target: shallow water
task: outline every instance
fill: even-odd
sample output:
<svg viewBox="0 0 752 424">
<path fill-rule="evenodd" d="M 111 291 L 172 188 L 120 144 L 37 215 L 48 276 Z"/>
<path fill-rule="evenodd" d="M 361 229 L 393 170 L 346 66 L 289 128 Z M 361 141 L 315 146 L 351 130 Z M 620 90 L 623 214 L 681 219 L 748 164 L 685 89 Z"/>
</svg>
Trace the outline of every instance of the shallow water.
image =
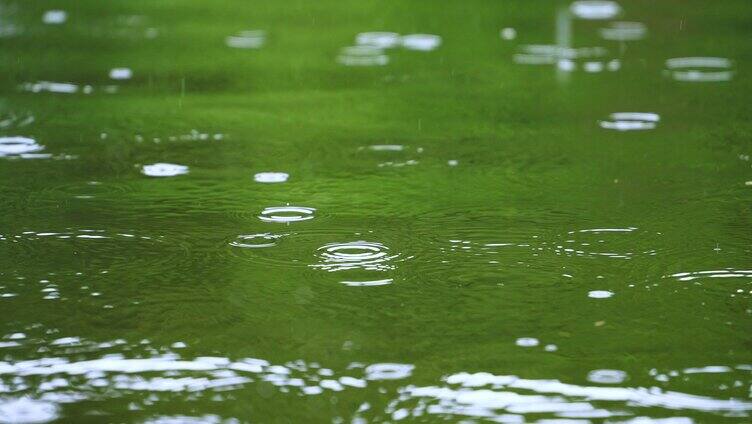
<svg viewBox="0 0 752 424">
<path fill-rule="evenodd" d="M 33 422 L 233 423 L 240 422 L 373 422 L 744 423 L 752 420 L 752 342 L 751 123 L 752 4 L 745 0 L 584 2 L 474 1 L 453 3 L 344 1 L 259 3 L 142 1 L 4 2 L 0 8 L 0 423 Z"/>
</svg>

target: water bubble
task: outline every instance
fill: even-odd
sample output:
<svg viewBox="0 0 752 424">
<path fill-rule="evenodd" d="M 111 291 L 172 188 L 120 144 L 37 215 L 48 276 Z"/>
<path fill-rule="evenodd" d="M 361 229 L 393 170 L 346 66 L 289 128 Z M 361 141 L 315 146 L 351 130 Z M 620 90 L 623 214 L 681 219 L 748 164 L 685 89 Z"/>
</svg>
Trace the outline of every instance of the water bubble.
<svg viewBox="0 0 752 424">
<path fill-rule="evenodd" d="M 442 39 L 439 35 L 425 34 L 410 34 L 402 37 L 402 46 L 408 50 L 425 51 L 431 51 L 436 49 L 442 44 Z"/>
<path fill-rule="evenodd" d="M 229 243 L 232 247 L 247 248 L 262 248 L 275 246 L 280 238 L 284 237 L 286 235 L 284 234 L 259 233 L 261 234 L 241 235 L 237 236 L 235 240 Z"/>
<path fill-rule="evenodd" d="M 614 294 L 614 293 L 610 291 L 600 290 L 596 290 L 588 292 L 588 297 L 593 298 L 600 299 L 609 298 L 615 295 Z"/>
<path fill-rule="evenodd" d="M 256 173 L 254 176 L 254 181 L 262 183 L 280 183 L 285 182 L 289 179 L 289 174 L 282 172 L 264 172 L 260 173 Z"/>
<path fill-rule="evenodd" d="M 686 82 L 713 82 L 728 81 L 732 79 L 734 74 L 732 61 L 726 58 L 716 57 L 680 57 L 666 60 L 666 71 L 674 80 Z"/>
<path fill-rule="evenodd" d="M 447 163 L 448 165 L 453 167 L 458 165 L 459 164 L 458 160 L 448 160 Z"/>
<path fill-rule="evenodd" d="M 356 39 L 356 44 L 361 45 L 371 46 L 383 49 L 395 47 L 399 45 L 401 40 L 399 34 L 392 32 L 365 32 L 357 34 Z"/>
<path fill-rule="evenodd" d="M 383 49 L 373 46 L 363 45 L 342 48 L 337 58 L 337 62 L 345 66 L 383 66 L 389 64 L 389 57 L 383 53 Z"/>
<path fill-rule="evenodd" d="M 48 10 L 43 14 L 42 19 L 43 23 L 47 24 L 56 25 L 65 23 L 67 19 L 67 12 L 62 10 Z"/>
<path fill-rule="evenodd" d="M 518 338 L 515 342 L 517 346 L 524 347 L 534 347 L 539 345 L 539 340 L 535 338 L 529 337 L 521 337 L 523 338 Z"/>
<path fill-rule="evenodd" d="M 648 31 L 646 25 L 640 22 L 630 22 L 619 21 L 615 22 L 611 22 L 608 26 L 600 29 L 600 36 L 604 39 L 612 41 L 632 41 L 644 39 L 647 35 Z"/>
<path fill-rule="evenodd" d="M 313 219 L 316 209 L 308 207 L 294 206 L 281 206 L 277 207 L 269 207 L 264 209 L 258 217 L 262 221 L 267 222 L 286 223 L 304 221 Z"/>
<path fill-rule="evenodd" d="M 611 19 L 618 15 L 621 11 L 620 5 L 616 2 L 604 0 L 583 0 L 573 2 L 570 7 L 570 12 L 577 18 L 589 20 L 600 20 Z"/>
<path fill-rule="evenodd" d="M 110 70 L 109 75 L 110 78 L 116 80 L 127 80 L 132 78 L 132 70 L 128 68 L 114 68 Z"/>
<path fill-rule="evenodd" d="M 236 35 L 229 36 L 225 38 L 225 43 L 228 47 L 246 49 L 256 49 L 261 47 L 264 45 L 266 37 L 266 32 L 263 30 L 246 30 L 238 32 Z"/>
<path fill-rule="evenodd" d="M 189 172 L 188 166 L 181 165 L 168 163 L 157 163 L 149 165 L 144 165 L 142 168 L 142 174 L 152 177 L 171 177 L 186 174 Z"/>
<path fill-rule="evenodd" d="M 390 261 L 398 257 L 400 255 L 390 255 L 387 247 L 380 243 L 363 241 L 353 241 L 355 242 L 337 243 L 328 244 L 319 248 L 320 253 L 323 263 L 311 265 L 313 267 L 323 269 L 330 272 L 356 269 L 379 271 L 392 269 L 395 267 L 389 264 Z"/>
<path fill-rule="evenodd" d="M 500 37 L 505 40 L 512 40 L 516 38 L 517 34 L 516 29 L 509 27 L 500 30 Z"/>
<path fill-rule="evenodd" d="M 627 376 L 626 372 L 620 370 L 604 369 L 600 369 L 598 370 L 594 370 L 589 373 L 587 377 L 588 381 L 596 383 L 605 384 L 617 384 L 621 383 L 626 380 Z"/>
<path fill-rule="evenodd" d="M 610 120 L 604 121 L 599 121 L 600 128 L 622 131 L 647 130 L 655 129 L 661 117 L 656 113 L 638 112 L 617 112 L 609 115 Z"/>
<path fill-rule="evenodd" d="M 25 137 L 15 136 L 9 137 L 0 137 L 0 158 L 5 157 L 18 156 L 23 157 L 28 154 L 39 151 L 44 149 L 44 146 L 40 145 L 33 139 Z"/>
</svg>

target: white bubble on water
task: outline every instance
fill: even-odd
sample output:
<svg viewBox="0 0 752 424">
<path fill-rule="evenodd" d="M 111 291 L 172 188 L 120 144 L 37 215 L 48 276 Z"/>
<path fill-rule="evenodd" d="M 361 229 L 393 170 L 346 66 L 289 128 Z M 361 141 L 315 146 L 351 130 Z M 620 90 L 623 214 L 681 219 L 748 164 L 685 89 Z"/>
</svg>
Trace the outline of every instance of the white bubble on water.
<svg viewBox="0 0 752 424">
<path fill-rule="evenodd" d="M 366 32 L 357 34 L 356 39 L 356 44 L 371 46 L 383 49 L 397 47 L 400 43 L 401 39 L 399 33 L 389 32 Z"/>
<path fill-rule="evenodd" d="M 523 338 L 518 338 L 515 342 L 517 346 L 524 347 L 534 347 L 539 345 L 539 341 L 537 338 L 527 337 L 521 337 Z"/>
<path fill-rule="evenodd" d="M 588 297 L 598 299 L 603 299 L 612 297 L 614 294 L 613 292 L 604 290 L 596 290 L 588 292 Z"/>
<path fill-rule="evenodd" d="M 515 39 L 517 35 L 517 31 L 513 28 L 509 27 L 507 27 L 500 30 L 500 37 L 504 40 L 511 40 Z"/>
<path fill-rule="evenodd" d="M 131 79 L 133 74 L 131 68 L 114 68 L 110 70 L 109 75 L 110 78 L 116 80 L 126 80 Z"/>
<path fill-rule="evenodd" d="M 425 51 L 431 51 L 437 49 L 441 45 L 442 41 L 441 36 L 430 34 L 410 34 L 402 37 L 402 46 L 408 50 Z"/>
<path fill-rule="evenodd" d="M 263 172 L 254 174 L 254 181 L 262 183 L 280 183 L 285 182 L 289 179 L 289 174 L 282 172 Z"/>
<path fill-rule="evenodd" d="M 67 12 L 63 10 L 48 10 L 43 14 L 42 19 L 43 23 L 53 25 L 57 25 L 65 23 L 67 20 Z"/>
<path fill-rule="evenodd" d="M 617 384 L 621 383 L 626 380 L 627 376 L 626 372 L 620 370 L 606 369 L 601 369 L 597 370 L 594 370 L 589 373 L 587 377 L 588 381 L 596 383 L 605 384 Z"/>
<path fill-rule="evenodd" d="M 401 379 L 409 377 L 415 367 L 411 364 L 383 363 L 370 364 L 365 369 L 365 380 L 390 380 Z"/>
<path fill-rule="evenodd" d="M 189 172 L 188 166 L 181 165 L 168 163 L 157 163 L 149 165 L 144 165 L 142 168 L 142 174 L 152 177 L 171 177 L 186 174 Z"/>
<path fill-rule="evenodd" d="M 621 12 L 621 8 L 619 4 L 613 1 L 603 0 L 580 0 L 572 3 L 570 7 L 570 12 L 577 18 L 589 20 L 600 20 L 611 19 L 617 16 Z"/>
</svg>

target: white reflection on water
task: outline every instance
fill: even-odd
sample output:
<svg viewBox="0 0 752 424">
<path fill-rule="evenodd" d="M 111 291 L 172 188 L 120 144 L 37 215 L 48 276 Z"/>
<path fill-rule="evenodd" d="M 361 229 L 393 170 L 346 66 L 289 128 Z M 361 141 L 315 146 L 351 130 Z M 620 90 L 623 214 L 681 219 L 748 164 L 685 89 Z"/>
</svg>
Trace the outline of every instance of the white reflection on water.
<svg viewBox="0 0 752 424">
<path fill-rule="evenodd" d="M 742 270 L 731 268 L 725 268 L 727 269 L 690 272 L 684 272 L 672 274 L 668 277 L 676 278 L 680 281 L 689 281 L 707 278 L 752 278 L 752 270 Z"/>
<path fill-rule="evenodd" d="M 611 22 L 608 26 L 600 29 L 600 34 L 603 39 L 614 41 L 632 41 L 644 39 L 647 35 L 648 31 L 646 25 L 640 22 L 630 22 L 619 21 L 615 22 Z"/>
<path fill-rule="evenodd" d="M 337 62 L 345 66 L 383 66 L 389 64 L 389 57 L 385 54 L 381 48 L 368 45 L 359 45 L 342 48 L 337 58 Z"/>
<path fill-rule="evenodd" d="M 48 10 L 43 14 L 42 19 L 43 23 L 53 25 L 57 25 L 65 23 L 67 20 L 67 12 L 63 10 Z"/>
<path fill-rule="evenodd" d="M 363 241 L 353 241 L 355 242 L 337 243 L 333 243 L 322 246 L 319 250 L 322 263 L 310 265 L 311 267 L 318 268 L 331 272 L 359 269 L 375 271 L 381 271 L 393 269 L 396 267 L 388 262 L 400 256 L 399 254 L 390 255 L 387 247 L 380 243 Z"/>
<path fill-rule="evenodd" d="M 43 423 L 52 421 L 58 418 L 58 406 L 54 403 L 36 400 L 26 397 L 22 397 L 14 399 L 12 398 L 5 400 L 0 399 L 0 423 Z"/>
<path fill-rule="evenodd" d="M 314 218 L 314 214 L 316 209 L 308 207 L 296 206 L 289 206 L 269 207 L 265 208 L 258 217 L 261 220 L 265 222 L 286 223 L 296 222 L 309 220 Z"/>
<path fill-rule="evenodd" d="M 261 234 L 244 235 L 240 235 L 233 241 L 229 243 L 232 247 L 247 248 L 262 248 L 275 246 L 278 240 L 287 234 L 282 234 L 260 233 Z"/>
<path fill-rule="evenodd" d="M 16 136 L 9 137 L 0 137 L 0 158 L 12 156 L 29 157 L 28 154 L 40 151 L 44 149 L 44 146 L 40 145 L 32 138 Z"/>
<path fill-rule="evenodd" d="M 621 12 L 621 8 L 619 4 L 613 1 L 603 0 L 582 0 L 573 2 L 570 7 L 570 11 L 576 18 L 591 20 L 600 20 L 611 19 L 617 16 Z"/>
<path fill-rule="evenodd" d="M 266 32 L 263 30 L 247 30 L 238 32 L 236 35 L 229 36 L 225 38 L 225 43 L 228 47 L 244 49 L 256 49 L 261 47 L 264 45 L 266 38 Z"/>
<path fill-rule="evenodd" d="M 734 77 L 733 62 L 727 58 L 715 57 L 680 57 L 666 60 L 666 73 L 671 76 L 674 80 L 686 82 L 716 82 L 729 81 Z"/>
<path fill-rule="evenodd" d="M 116 80 L 126 80 L 131 79 L 133 74 L 131 68 L 114 68 L 110 70 L 109 75 L 110 78 Z"/>
<path fill-rule="evenodd" d="M 496 375 L 484 372 L 472 374 L 462 372 L 445 377 L 446 386 L 407 386 L 402 389 L 400 397 L 388 406 L 387 412 L 405 411 L 401 417 L 429 415 L 460 416 L 483 418 L 498 422 L 521 423 L 526 421 L 524 414 L 553 414 L 556 418 L 571 419 L 603 418 L 633 415 L 621 409 L 627 405 L 640 408 L 664 408 L 672 411 L 685 410 L 719 413 L 732 413 L 745 417 L 752 408 L 752 402 L 734 399 L 721 399 L 663 390 L 658 388 L 602 387 L 568 384 L 555 380 L 532 380 L 510 375 Z M 615 384 L 626 375 L 617 370 L 598 370 L 593 377 L 607 384 Z M 617 403 L 617 407 L 613 410 L 605 409 L 604 402 Z M 413 408 L 407 405 L 414 405 L 417 400 L 419 407 Z M 590 402 L 599 402 L 597 406 Z"/>
<path fill-rule="evenodd" d="M 442 39 L 440 36 L 431 34 L 410 34 L 402 37 L 401 41 L 403 47 L 409 50 L 424 51 L 431 51 L 436 49 L 442 44 Z"/>
<path fill-rule="evenodd" d="M 392 48 L 399 46 L 401 39 L 399 34 L 392 32 L 366 32 L 357 34 L 356 39 L 356 44 L 376 47 L 381 49 Z"/>
<path fill-rule="evenodd" d="M 285 182 L 289 179 L 289 174 L 282 172 L 263 172 L 254 174 L 254 181 L 262 183 L 280 183 Z"/>
<path fill-rule="evenodd" d="M 655 129 L 661 117 L 656 113 L 640 112 L 617 112 L 609 115 L 609 120 L 599 121 L 601 128 L 612 130 L 623 131 L 648 130 Z"/>
<path fill-rule="evenodd" d="M 144 165 L 142 168 L 142 174 L 152 177 L 170 177 L 187 174 L 189 170 L 188 166 L 181 165 L 168 163 L 157 163 L 149 165 Z"/>
</svg>

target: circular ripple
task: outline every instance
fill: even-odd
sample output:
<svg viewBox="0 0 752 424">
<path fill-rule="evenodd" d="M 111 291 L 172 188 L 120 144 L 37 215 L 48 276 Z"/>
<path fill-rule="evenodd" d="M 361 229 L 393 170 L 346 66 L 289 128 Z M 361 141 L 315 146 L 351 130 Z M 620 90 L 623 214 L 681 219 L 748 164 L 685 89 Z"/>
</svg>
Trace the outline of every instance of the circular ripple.
<svg viewBox="0 0 752 424">
<path fill-rule="evenodd" d="M 393 270 L 396 266 L 389 262 L 401 256 L 398 254 L 391 255 L 388 248 L 381 243 L 362 241 L 353 241 L 355 242 L 337 243 L 328 244 L 319 248 L 321 262 L 310 266 L 331 272 L 357 269 L 377 271 Z"/>
<path fill-rule="evenodd" d="M 260 234 L 242 235 L 237 236 L 236 239 L 229 243 L 231 246 L 239 248 L 261 248 L 272 247 L 276 245 L 278 240 L 287 234 L 284 234 L 258 233 Z"/>
<path fill-rule="evenodd" d="M 265 222 L 284 223 L 296 222 L 309 220 L 314 218 L 315 208 L 296 206 L 282 206 L 278 207 L 268 207 L 264 209 L 258 217 L 261 220 Z"/>
</svg>

